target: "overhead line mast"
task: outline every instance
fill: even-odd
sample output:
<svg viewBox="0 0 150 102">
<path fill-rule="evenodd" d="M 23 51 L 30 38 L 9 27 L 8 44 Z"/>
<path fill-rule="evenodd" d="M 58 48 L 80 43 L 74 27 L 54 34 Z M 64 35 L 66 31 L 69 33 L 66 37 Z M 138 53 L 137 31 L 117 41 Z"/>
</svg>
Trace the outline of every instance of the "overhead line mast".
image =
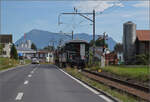
<svg viewBox="0 0 150 102">
<path fill-rule="evenodd" d="M 62 24 L 60 21 L 61 14 L 62 15 L 79 15 L 92 22 L 93 24 L 93 63 L 95 63 L 95 57 L 94 59 L 95 55 L 95 11 L 94 9 L 92 13 L 78 13 L 76 8 L 74 8 L 74 11 L 76 12 L 65 13 L 61 13 L 58 17 L 58 24 Z M 85 15 L 91 15 L 94 17 L 92 19 Z"/>
</svg>

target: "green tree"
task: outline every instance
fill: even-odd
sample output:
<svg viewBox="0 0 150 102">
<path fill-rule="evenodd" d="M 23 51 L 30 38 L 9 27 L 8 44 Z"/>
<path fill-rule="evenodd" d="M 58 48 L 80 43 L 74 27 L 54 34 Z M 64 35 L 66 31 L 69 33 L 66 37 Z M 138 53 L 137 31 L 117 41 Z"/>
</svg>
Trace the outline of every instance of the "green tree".
<svg viewBox="0 0 150 102">
<path fill-rule="evenodd" d="M 16 48 L 14 44 L 13 44 L 11 48 L 11 50 L 10 55 L 12 59 L 16 59 L 17 61 L 18 57 L 18 56 Z"/>
<path fill-rule="evenodd" d="M 89 44 L 91 45 L 89 46 L 93 46 L 94 42 L 92 39 Z"/>
<path fill-rule="evenodd" d="M 114 48 L 114 51 L 117 52 L 123 52 L 123 45 L 121 43 L 117 43 Z"/>
<path fill-rule="evenodd" d="M 147 65 L 149 64 L 149 62 L 150 54 L 148 53 L 146 54 L 144 54 L 136 55 L 136 64 L 139 64 L 144 65 L 142 64 Z"/>
<path fill-rule="evenodd" d="M 95 43 L 95 45 L 99 47 L 104 47 L 102 46 L 108 47 L 108 43 L 107 45 L 106 40 L 105 42 L 103 38 L 102 40 L 97 39 Z"/>
<path fill-rule="evenodd" d="M 3 49 L 2 44 L 0 44 L 0 55 L 2 55 Z"/>
<path fill-rule="evenodd" d="M 102 46 L 108 47 L 108 43 L 107 45 L 106 40 L 104 43 L 104 39 L 99 40 L 98 38 L 95 42 L 95 45 L 98 47 L 104 47 Z M 94 42 L 92 39 L 90 42 L 90 46 L 93 46 Z"/>
<path fill-rule="evenodd" d="M 36 50 L 37 50 L 37 48 L 35 44 L 33 42 L 31 45 L 31 49 Z"/>
<path fill-rule="evenodd" d="M 47 46 L 43 48 L 44 50 L 53 51 L 54 49 L 54 47 L 52 46 Z"/>
</svg>

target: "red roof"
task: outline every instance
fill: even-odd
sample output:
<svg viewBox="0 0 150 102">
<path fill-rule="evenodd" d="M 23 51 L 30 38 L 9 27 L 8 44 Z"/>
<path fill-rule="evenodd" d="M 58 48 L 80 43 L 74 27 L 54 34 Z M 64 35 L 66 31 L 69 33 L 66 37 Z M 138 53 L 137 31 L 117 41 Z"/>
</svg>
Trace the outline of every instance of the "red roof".
<svg viewBox="0 0 150 102">
<path fill-rule="evenodd" d="M 138 40 L 143 41 L 150 41 L 150 30 L 136 30 L 136 35 L 138 39 Z"/>
</svg>

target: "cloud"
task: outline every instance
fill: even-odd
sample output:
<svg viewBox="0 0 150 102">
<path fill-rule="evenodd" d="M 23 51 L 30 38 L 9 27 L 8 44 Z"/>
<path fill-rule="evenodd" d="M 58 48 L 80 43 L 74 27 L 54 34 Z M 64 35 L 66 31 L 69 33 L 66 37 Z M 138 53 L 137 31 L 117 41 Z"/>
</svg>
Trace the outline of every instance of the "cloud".
<svg viewBox="0 0 150 102">
<path fill-rule="evenodd" d="M 123 7 L 125 6 L 121 3 L 116 3 L 115 6 Z"/>
<path fill-rule="evenodd" d="M 132 6 L 137 7 L 147 7 L 145 8 L 149 7 L 149 3 L 150 1 L 140 1 Z"/>
<path fill-rule="evenodd" d="M 113 7 L 124 7 L 124 5 L 117 0 L 115 1 L 81 1 L 77 3 L 74 4 L 74 8 L 75 7 L 81 11 L 82 12 L 92 12 L 94 8 L 96 12 L 102 12 L 107 9 Z"/>
<path fill-rule="evenodd" d="M 122 16 L 122 17 L 127 18 L 129 18 L 133 16 L 134 15 L 125 14 L 123 15 Z"/>
</svg>

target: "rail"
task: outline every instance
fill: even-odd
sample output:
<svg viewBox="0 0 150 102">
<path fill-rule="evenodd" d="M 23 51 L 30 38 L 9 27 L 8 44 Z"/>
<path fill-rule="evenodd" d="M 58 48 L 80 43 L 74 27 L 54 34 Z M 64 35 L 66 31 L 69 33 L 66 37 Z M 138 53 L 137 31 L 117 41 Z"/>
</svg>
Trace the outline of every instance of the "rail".
<svg viewBox="0 0 150 102">
<path fill-rule="evenodd" d="M 149 100 L 150 94 L 150 89 L 147 87 L 142 86 L 135 84 L 122 80 L 116 78 L 108 77 L 110 76 L 99 74 L 101 73 L 94 72 L 87 70 L 83 69 L 82 71 L 84 75 L 85 75 L 90 78 L 95 80 L 96 81 L 97 81 L 101 83 L 108 84 L 109 87 L 110 85 L 110 87 L 118 89 L 127 93 L 133 96 L 137 97 L 146 101 L 150 102 L 150 98 Z"/>
</svg>

